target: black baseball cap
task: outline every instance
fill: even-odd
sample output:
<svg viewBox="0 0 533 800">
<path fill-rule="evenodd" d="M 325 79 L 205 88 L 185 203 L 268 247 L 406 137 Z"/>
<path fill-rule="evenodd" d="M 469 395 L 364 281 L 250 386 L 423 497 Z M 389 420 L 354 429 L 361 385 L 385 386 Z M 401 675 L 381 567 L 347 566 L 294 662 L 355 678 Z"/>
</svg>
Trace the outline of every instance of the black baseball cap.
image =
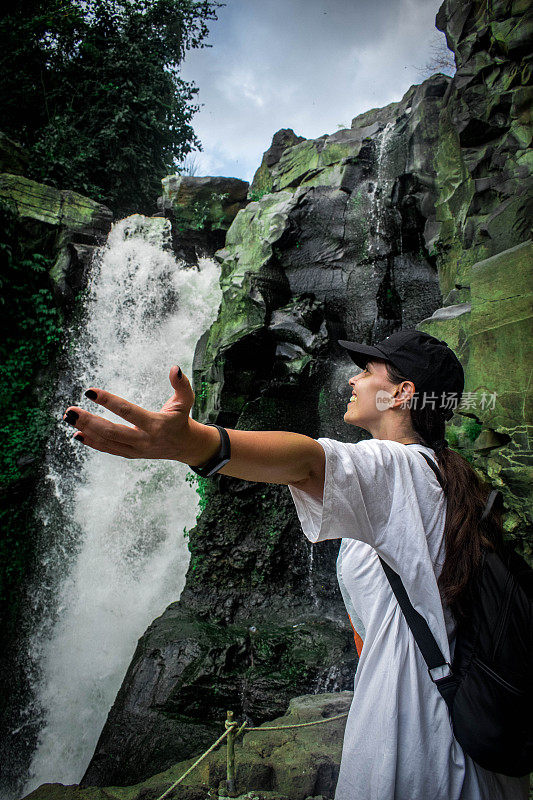
<svg viewBox="0 0 533 800">
<path fill-rule="evenodd" d="M 340 345 L 348 350 L 351 357 L 357 366 L 364 368 L 367 362 L 376 359 L 387 360 L 407 379 L 412 381 L 418 394 L 422 392 L 435 394 L 440 401 L 442 394 L 460 399 L 464 388 L 464 371 L 459 359 L 446 343 L 426 333 L 411 328 L 393 334 L 375 345 L 367 345 L 338 339 Z M 452 416 L 453 412 L 445 414 L 448 419 Z"/>
</svg>

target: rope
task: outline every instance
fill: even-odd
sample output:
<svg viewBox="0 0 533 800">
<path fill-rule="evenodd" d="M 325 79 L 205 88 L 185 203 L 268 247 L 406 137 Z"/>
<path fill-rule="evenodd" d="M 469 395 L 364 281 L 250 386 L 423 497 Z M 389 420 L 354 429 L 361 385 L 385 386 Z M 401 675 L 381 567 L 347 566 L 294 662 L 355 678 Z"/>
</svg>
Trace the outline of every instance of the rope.
<svg viewBox="0 0 533 800">
<path fill-rule="evenodd" d="M 220 742 L 229 734 L 231 729 L 237 726 L 237 722 L 232 725 L 228 726 L 225 732 L 211 746 L 203 755 L 199 757 L 195 763 L 177 780 L 172 785 L 168 787 L 166 791 L 157 798 L 157 800 L 162 800 L 198 765 L 200 764 L 209 753 L 213 751 Z"/>
<path fill-rule="evenodd" d="M 323 724 L 335 720 L 343 718 L 348 716 L 348 712 L 342 714 L 316 721 L 291 725 L 287 725 L 264 727 L 247 727 L 245 731 L 260 731 L 281 730 L 285 730 Z M 245 722 L 239 730 L 239 733 L 246 724 Z"/>
<path fill-rule="evenodd" d="M 322 724 L 335 720 L 347 717 L 348 712 L 317 721 L 288 725 L 261 727 L 248 727 L 246 721 L 239 727 L 235 735 L 235 740 L 246 728 L 246 732 L 251 731 L 260 731 L 285 730 L 305 727 Z M 194 768 L 200 764 L 209 753 L 210 753 L 229 735 L 230 731 L 237 727 L 238 722 L 230 723 L 226 722 L 226 730 L 195 762 L 186 772 L 160 795 L 156 800 L 162 800 L 186 777 L 192 772 Z"/>
</svg>

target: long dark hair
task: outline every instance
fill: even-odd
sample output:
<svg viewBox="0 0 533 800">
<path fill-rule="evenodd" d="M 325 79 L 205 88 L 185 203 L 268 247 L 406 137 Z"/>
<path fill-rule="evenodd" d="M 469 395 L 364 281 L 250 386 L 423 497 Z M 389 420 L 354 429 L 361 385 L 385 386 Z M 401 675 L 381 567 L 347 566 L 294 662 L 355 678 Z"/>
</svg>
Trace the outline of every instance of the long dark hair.
<svg viewBox="0 0 533 800">
<path fill-rule="evenodd" d="M 447 509 L 444 532 L 445 548 L 445 560 L 438 582 L 442 598 L 450 608 L 457 622 L 468 614 L 470 580 L 481 563 L 484 549 L 499 550 L 503 547 L 503 533 L 501 517 L 501 505 L 496 503 L 488 517 L 482 523 L 480 520 L 492 487 L 483 482 L 469 463 L 460 455 L 448 447 L 445 437 L 445 418 L 442 412 L 425 404 L 410 409 L 412 425 L 422 444 L 434 449 L 444 481 L 444 488 L 447 498 Z M 389 363 L 385 362 L 389 379 L 394 385 L 410 379 L 403 376 Z"/>
</svg>

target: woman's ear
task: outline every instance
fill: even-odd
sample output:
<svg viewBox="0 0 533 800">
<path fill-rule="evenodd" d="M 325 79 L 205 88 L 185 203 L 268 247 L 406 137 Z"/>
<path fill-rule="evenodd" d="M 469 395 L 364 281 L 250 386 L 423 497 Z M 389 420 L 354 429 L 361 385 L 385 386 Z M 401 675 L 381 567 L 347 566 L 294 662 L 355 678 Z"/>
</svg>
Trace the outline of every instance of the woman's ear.
<svg viewBox="0 0 533 800">
<path fill-rule="evenodd" d="M 395 408 L 400 407 L 407 407 L 410 403 L 415 393 L 415 387 L 413 381 L 403 381 L 392 395 L 393 400 L 391 403 L 391 407 Z"/>
</svg>

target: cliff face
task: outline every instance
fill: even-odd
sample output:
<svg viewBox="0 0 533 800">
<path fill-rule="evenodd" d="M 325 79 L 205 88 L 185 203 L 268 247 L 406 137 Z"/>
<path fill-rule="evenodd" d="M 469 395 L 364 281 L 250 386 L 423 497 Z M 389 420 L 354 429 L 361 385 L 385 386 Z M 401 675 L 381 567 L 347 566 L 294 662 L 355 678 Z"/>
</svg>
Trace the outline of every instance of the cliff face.
<svg viewBox="0 0 533 800">
<path fill-rule="evenodd" d="M 104 242 L 111 226 L 112 212 L 106 207 L 75 192 L 59 190 L 26 178 L 19 174 L 0 173 L 0 201 L 7 205 L 16 215 L 18 229 L 17 234 L 26 255 L 35 251 L 53 258 L 50 276 L 61 303 L 73 302 L 76 293 L 85 285 L 85 279 L 94 249 Z"/>
<path fill-rule="evenodd" d="M 527 551 L 526 472 L 526 328 L 529 317 L 526 253 L 530 128 L 526 113 L 531 70 L 525 46 L 527 3 L 446 1 L 437 18 L 457 56 L 458 70 L 453 80 L 439 74 L 410 89 L 398 103 L 356 117 L 350 128 L 315 140 L 303 140 L 291 131 L 277 132 L 249 190 L 250 202 L 237 215 L 219 252 L 223 298 L 217 321 L 199 343 L 195 358 L 196 418 L 242 429 L 284 429 L 353 442 L 358 432 L 341 421 L 349 395 L 350 360 L 337 344 L 338 338 L 375 342 L 397 329 L 419 325 L 456 346 L 467 368 L 467 388 L 474 404 L 455 415 L 451 429 L 455 442 L 497 483 L 505 486 L 509 525 Z M 303 537 L 286 488 L 251 484 L 221 476 L 202 486 L 208 503 L 190 537 L 191 563 L 184 593 L 143 635 L 84 779 L 85 785 L 131 784 L 197 751 L 215 738 L 213 723 L 222 721 L 227 707 L 257 723 L 275 717 L 295 694 L 350 688 L 356 657 L 334 575 L 337 545 L 326 542 L 313 549 Z"/>
<path fill-rule="evenodd" d="M 526 2 L 491 2 L 489 13 L 480 1 L 469 6 L 447 0 L 437 15 L 437 26 L 446 32 L 448 43 L 455 51 L 458 68 L 439 119 L 438 147 L 435 161 L 438 177 L 435 227 L 431 231 L 446 306 L 419 325 L 422 329 L 448 341 L 455 348 L 465 368 L 467 397 L 472 403 L 462 412 L 483 425 L 473 445 L 476 463 L 504 495 L 508 511 L 505 527 L 519 538 L 525 554 L 532 554 L 531 523 L 532 494 L 531 451 L 532 440 L 531 367 L 533 363 L 532 340 L 532 246 L 528 240 L 533 213 L 531 166 L 531 113 L 532 103 L 530 42 L 533 26 Z M 461 443 L 462 433 L 458 418 L 451 427 L 449 439 Z"/>
</svg>

